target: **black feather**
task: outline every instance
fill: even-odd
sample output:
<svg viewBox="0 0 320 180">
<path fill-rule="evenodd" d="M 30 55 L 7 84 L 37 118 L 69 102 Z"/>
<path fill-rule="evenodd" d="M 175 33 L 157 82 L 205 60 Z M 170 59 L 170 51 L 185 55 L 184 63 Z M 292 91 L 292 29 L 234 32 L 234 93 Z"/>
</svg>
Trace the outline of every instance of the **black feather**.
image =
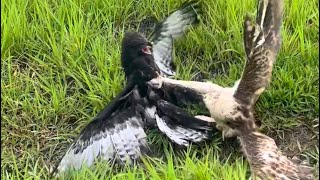
<svg viewBox="0 0 320 180">
<path fill-rule="evenodd" d="M 216 130 L 212 128 L 215 127 L 215 123 L 213 122 L 208 122 L 194 117 L 185 112 L 184 110 L 164 100 L 160 100 L 157 102 L 157 106 L 162 113 L 169 117 L 176 123 L 189 128 L 201 130 L 207 130 L 211 131 Z"/>
<path fill-rule="evenodd" d="M 160 76 L 160 69 L 156 64 L 152 54 L 145 53 L 144 48 L 148 48 L 151 44 L 142 34 L 134 32 L 129 32 L 125 34 L 122 42 L 121 57 L 121 64 L 124 70 L 127 81 L 126 87 L 92 120 L 81 132 L 69 148 L 57 167 L 61 171 L 73 167 L 80 168 L 84 162 L 78 162 L 78 160 L 72 158 L 78 158 L 82 161 L 90 160 L 89 165 L 93 162 L 92 158 L 96 158 L 103 155 L 101 153 L 102 149 L 92 149 L 95 148 L 111 148 L 110 154 L 104 155 L 104 158 L 115 160 L 121 164 L 125 164 L 125 161 L 134 162 L 138 160 L 141 155 L 147 155 L 149 151 L 149 147 L 146 141 L 146 135 L 142 128 L 147 125 L 156 126 L 156 121 L 154 117 L 157 113 L 161 116 L 166 115 L 165 119 L 170 121 L 169 123 L 171 128 L 185 132 L 188 130 L 181 126 L 185 125 L 193 132 L 184 137 L 189 140 L 202 140 L 208 133 L 202 130 L 207 130 L 208 124 L 196 122 L 192 122 L 192 118 L 185 113 L 181 116 L 170 112 L 164 113 L 169 106 L 165 106 L 155 101 L 154 97 L 148 96 L 148 89 L 147 82 Z M 161 100 L 165 98 L 164 93 L 154 92 L 155 96 Z M 146 109 L 156 107 L 154 114 L 147 114 Z M 183 111 L 172 104 L 170 106 L 179 109 L 179 113 Z M 185 11 L 189 11 L 191 7 L 187 7 Z M 172 44 L 168 50 L 172 52 Z M 180 119 L 188 117 L 187 121 Z M 100 144 L 103 142 L 108 142 L 108 144 Z M 127 155 L 130 159 L 125 159 Z M 132 128 L 136 130 L 131 132 Z M 192 127 L 192 123 L 196 126 Z"/>
</svg>

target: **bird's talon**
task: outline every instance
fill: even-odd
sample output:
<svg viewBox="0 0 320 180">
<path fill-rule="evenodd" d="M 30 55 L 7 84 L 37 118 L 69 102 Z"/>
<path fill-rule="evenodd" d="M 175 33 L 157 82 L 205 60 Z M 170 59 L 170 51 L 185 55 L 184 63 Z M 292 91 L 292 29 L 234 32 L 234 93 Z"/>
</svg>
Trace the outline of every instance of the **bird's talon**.
<svg viewBox="0 0 320 180">
<path fill-rule="evenodd" d="M 217 122 L 212 118 L 207 116 L 201 115 L 196 115 L 195 118 L 201 119 L 201 120 L 209 122 Z"/>
<path fill-rule="evenodd" d="M 162 87 L 163 81 L 161 76 L 158 76 L 158 77 L 151 80 L 147 82 L 152 88 L 159 89 Z"/>
</svg>

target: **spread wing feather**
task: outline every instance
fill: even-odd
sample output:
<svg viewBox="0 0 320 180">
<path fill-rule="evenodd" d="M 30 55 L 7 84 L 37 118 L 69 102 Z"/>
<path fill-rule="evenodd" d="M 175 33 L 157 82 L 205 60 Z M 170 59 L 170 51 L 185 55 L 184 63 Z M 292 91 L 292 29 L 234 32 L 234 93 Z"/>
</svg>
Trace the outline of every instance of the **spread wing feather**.
<svg viewBox="0 0 320 180">
<path fill-rule="evenodd" d="M 179 125 L 172 120 L 167 116 L 162 116 L 160 117 L 157 113 L 155 117 L 156 118 L 157 126 L 161 132 L 165 134 L 171 141 L 179 145 L 187 147 L 189 146 L 191 141 L 192 142 L 197 143 L 208 139 L 211 137 L 211 133 L 206 132 L 202 131 L 196 130 Z"/>
<path fill-rule="evenodd" d="M 241 80 L 235 92 L 234 96 L 240 103 L 251 107 L 256 101 L 265 88 L 270 84 L 272 72 L 272 68 L 275 61 L 277 53 L 280 47 L 281 41 L 280 29 L 282 20 L 283 2 L 274 0 L 260 0 L 258 6 L 258 16 L 257 14 L 256 24 L 253 24 L 249 17 L 247 16 L 244 23 L 244 44 L 247 57 L 247 61 L 245 67 Z"/>
<path fill-rule="evenodd" d="M 185 3 L 179 8 L 168 16 L 165 20 L 158 24 L 157 25 L 154 32 L 152 36 L 153 48 L 153 55 L 156 63 L 160 69 L 163 75 L 174 76 L 175 74 L 172 59 L 173 59 L 172 55 L 173 51 L 173 40 L 178 38 L 184 35 L 184 34 L 190 27 L 198 22 L 197 13 L 200 7 L 197 1 L 191 1 Z"/>
<path fill-rule="evenodd" d="M 95 159 L 100 158 L 107 160 L 115 160 L 121 164 L 136 162 L 142 154 L 147 153 L 149 148 L 146 139 L 146 135 L 143 129 L 142 118 L 133 108 L 129 108 L 108 119 L 96 119 L 89 123 L 84 130 L 69 148 L 57 167 L 58 173 L 62 172 L 69 168 L 80 169 L 84 163 L 88 166 L 92 165 Z"/>
</svg>

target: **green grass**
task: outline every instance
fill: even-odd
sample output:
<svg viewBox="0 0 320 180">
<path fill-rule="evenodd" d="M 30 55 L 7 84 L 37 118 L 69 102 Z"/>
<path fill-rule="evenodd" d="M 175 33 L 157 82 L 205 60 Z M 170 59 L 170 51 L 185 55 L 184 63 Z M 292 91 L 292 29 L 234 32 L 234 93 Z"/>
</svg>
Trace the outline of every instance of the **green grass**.
<svg viewBox="0 0 320 180">
<path fill-rule="evenodd" d="M 120 43 L 125 31 L 138 29 L 140 21 L 149 16 L 154 16 L 160 20 L 181 4 L 182 0 L 176 1 L 170 0 L 165 3 L 159 0 L 154 1 L 104 0 L 89 1 L 63 0 L 59 1 L 39 0 L 2 0 L 1 5 L 1 161 L 1 177 L 8 179 L 42 179 L 46 177 L 50 168 L 62 155 L 77 134 L 124 86 L 124 74 L 120 66 Z M 289 138 L 284 146 L 293 145 L 298 151 L 313 160 L 313 164 L 318 167 L 319 152 L 318 148 L 319 134 L 317 129 L 319 122 L 314 120 L 319 116 L 319 61 L 319 19 L 318 0 L 285 0 L 284 24 L 282 29 L 283 43 L 275 66 L 271 85 L 258 101 L 256 108 L 257 119 L 262 122 L 263 131 L 277 139 L 277 143 L 282 144 L 285 140 L 279 134 L 289 134 L 304 127 L 309 132 L 305 136 Z M 236 80 L 240 78 L 245 59 L 242 37 L 242 25 L 245 14 L 255 16 L 256 1 L 234 0 L 226 1 L 216 0 L 204 2 L 204 15 L 199 27 L 190 32 L 187 37 L 175 44 L 175 56 L 179 79 L 209 80 L 222 85 L 229 86 Z M 143 179 L 149 177 L 153 179 L 244 179 L 249 166 L 238 153 L 232 153 L 231 157 L 220 155 L 225 151 L 221 145 L 221 140 L 216 138 L 209 144 L 202 147 L 192 147 L 185 151 L 172 152 L 167 140 L 159 135 L 149 135 L 150 142 L 159 149 L 166 149 L 164 157 L 146 159 L 143 166 L 113 170 L 110 165 L 102 162 L 97 164 L 95 168 L 83 168 L 80 172 L 68 174 L 75 179 L 109 179 L 112 175 L 116 179 Z M 299 147 L 295 144 L 297 139 L 301 141 Z"/>
</svg>

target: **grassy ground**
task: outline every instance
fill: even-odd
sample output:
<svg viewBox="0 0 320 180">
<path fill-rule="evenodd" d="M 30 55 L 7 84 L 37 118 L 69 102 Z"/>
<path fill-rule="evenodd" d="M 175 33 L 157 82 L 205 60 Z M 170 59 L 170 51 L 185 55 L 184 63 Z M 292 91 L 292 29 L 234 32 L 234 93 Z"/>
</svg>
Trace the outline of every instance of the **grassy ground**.
<svg viewBox="0 0 320 180">
<path fill-rule="evenodd" d="M 1 157 L 1 177 L 9 179 L 45 178 L 49 170 L 61 156 L 77 134 L 120 90 L 124 84 L 124 75 L 120 67 L 120 43 L 125 30 L 139 30 L 139 22 L 151 16 L 161 19 L 183 2 L 171 0 L 164 2 L 158 0 L 153 1 L 107 0 L 86 1 L 66 0 L 55 1 L 47 0 L 2 0 L 1 5 Z M 319 166 L 319 132 L 318 128 L 319 106 L 319 61 L 319 13 L 317 0 L 286 0 L 285 5 L 282 47 L 275 66 L 271 85 L 258 101 L 256 108 L 257 119 L 262 125 L 262 131 L 273 137 L 284 151 L 291 155 L 301 154 L 306 155 L 314 166 Z M 214 0 L 204 3 L 205 14 L 199 27 L 188 34 L 187 38 L 177 43 L 175 51 L 179 79 L 209 80 L 222 85 L 231 85 L 240 77 L 245 58 L 242 37 L 242 24 L 245 14 L 255 15 L 255 1 L 237 0 Z M 144 159 L 144 166 L 112 170 L 110 165 L 99 162 L 95 168 L 85 168 L 76 174 L 69 175 L 78 179 L 97 179 L 101 178 L 108 179 L 114 174 L 116 179 L 129 179 L 150 177 L 154 179 L 244 179 L 249 166 L 238 152 L 226 147 L 226 142 L 222 142 L 219 136 L 203 147 L 194 147 L 172 153 L 171 146 L 164 137 L 151 133 L 149 140 L 156 149 L 164 149 L 165 157 Z M 239 149 L 236 143 L 234 150 Z"/>
</svg>

